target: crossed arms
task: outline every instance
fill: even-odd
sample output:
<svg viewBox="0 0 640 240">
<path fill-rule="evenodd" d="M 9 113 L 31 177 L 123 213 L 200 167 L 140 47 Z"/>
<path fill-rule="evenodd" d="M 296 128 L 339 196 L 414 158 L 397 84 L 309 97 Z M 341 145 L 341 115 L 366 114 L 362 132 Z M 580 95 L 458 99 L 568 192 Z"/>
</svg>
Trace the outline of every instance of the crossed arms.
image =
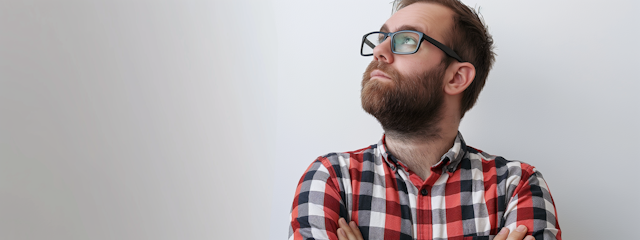
<svg viewBox="0 0 640 240">
<path fill-rule="evenodd" d="M 422 197 L 423 207 L 415 207 L 416 192 L 407 194 L 407 187 L 397 175 L 379 164 L 372 167 L 363 167 L 366 163 L 361 160 L 355 160 L 345 154 L 335 158 L 321 157 L 312 164 L 301 179 L 297 189 L 291 214 L 290 239 L 325 239 L 340 240 L 342 232 L 350 240 L 347 229 L 339 222 L 339 218 L 346 218 L 345 224 L 354 219 L 358 232 L 351 230 L 355 237 L 359 235 L 366 239 L 447 239 L 477 236 L 481 239 L 489 239 L 490 235 L 498 240 L 515 239 L 521 240 L 527 235 L 532 235 L 537 239 L 561 239 L 554 205 L 544 179 L 532 166 L 523 163 L 498 159 L 482 162 L 482 167 L 465 166 L 477 164 L 463 161 L 456 174 L 466 174 L 471 173 L 485 176 L 485 181 L 476 181 L 476 177 L 465 180 L 454 174 L 447 180 L 443 174 L 431 189 L 432 199 Z M 446 184 L 447 191 L 442 190 L 442 194 L 435 193 L 438 184 L 442 179 Z M 462 204 L 460 198 L 474 198 L 471 203 Z M 439 195 L 446 207 L 435 206 Z M 524 233 L 516 230 L 519 225 L 524 225 Z M 473 185 L 474 190 L 465 191 L 466 185 Z M 386 180 L 386 187 L 374 183 Z M 429 226 L 419 225 L 433 218 Z M 384 175 L 365 171 L 384 171 Z M 425 200 L 433 206 L 424 208 Z M 438 225 L 438 221 L 445 217 L 444 224 Z M 476 218 L 468 218 L 469 214 L 476 215 Z M 377 193 L 383 192 L 384 200 Z M 369 183 L 362 180 L 373 178 Z M 439 211 L 443 218 L 436 217 Z M 426 235 L 419 231 L 432 232 Z M 375 169 L 379 169 L 360 171 L 360 169 Z M 416 232 L 417 226 L 422 229 Z M 477 196 L 483 199 L 477 201 Z"/>
</svg>

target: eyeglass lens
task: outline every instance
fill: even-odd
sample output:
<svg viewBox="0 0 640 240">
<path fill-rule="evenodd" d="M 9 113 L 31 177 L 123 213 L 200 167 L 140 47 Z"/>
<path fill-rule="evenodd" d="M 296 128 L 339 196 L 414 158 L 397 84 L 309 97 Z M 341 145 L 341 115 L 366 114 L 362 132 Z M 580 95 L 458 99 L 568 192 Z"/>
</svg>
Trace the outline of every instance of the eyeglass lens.
<svg viewBox="0 0 640 240">
<path fill-rule="evenodd" d="M 418 33 L 410 32 L 400 32 L 393 35 L 392 42 L 392 47 L 395 53 L 411 53 L 415 52 L 420 42 L 420 36 Z M 364 40 L 362 50 L 362 54 L 373 54 L 373 49 L 380 44 L 385 40 L 385 35 L 381 33 L 373 33 L 367 35 Z"/>
</svg>

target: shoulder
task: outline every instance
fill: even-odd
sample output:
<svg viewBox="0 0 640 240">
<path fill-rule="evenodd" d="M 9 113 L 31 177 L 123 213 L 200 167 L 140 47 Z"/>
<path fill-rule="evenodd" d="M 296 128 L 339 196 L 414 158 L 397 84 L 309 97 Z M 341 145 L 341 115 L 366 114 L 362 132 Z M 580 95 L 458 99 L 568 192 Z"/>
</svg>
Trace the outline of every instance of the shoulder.
<svg viewBox="0 0 640 240">
<path fill-rule="evenodd" d="M 367 164 L 369 162 L 373 163 L 380 154 L 378 152 L 377 144 L 376 144 L 363 148 L 354 151 L 344 152 L 337 152 L 329 153 L 320 157 L 315 161 L 320 163 L 326 167 L 326 168 L 330 168 L 335 171 L 339 171 L 341 169 L 357 168 L 361 168 L 363 164 Z"/>
<path fill-rule="evenodd" d="M 319 173 L 322 175 L 329 175 L 324 178 L 341 178 L 348 177 L 349 169 L 361 169 L 364 163 L 375 161 L 377 153 L 377 145 L 376 144 L 353 151 L 345 152 L 333 152 L 320 156 L 312 162 L 305 172 L 301 180 L 301 182 L 305 180 L 305 178 L 313 178 L 312 176 Z"/>
<path fill-rule="evenodd" d="M 495 171 L 497 175 L 501 175 L 507 177 L 511 177 L 511 181 L 518 181 L 522 179 L 527 179 L 532 176 L 540 174 L 534 166 L 523 161 L 510 159 L 497 155 L 490 154 L 479 149 L 467 145 L 467 151 L 464 159 L 470 162 L 471 165 L 480 165 L 484 172 L 491 171 Z"/>
<path fill-rule="evenodd" d="M 506 190 L 503 194 L 507 196 L 514 196 L 525 192 L 542 196 L 546 198 L 550 199 L 550 195 L 547 184 L 542 175 L 534 166 L 525 162 L 517 160 L 509 160 L 501 156 L 493 155 L 472 147 L 467 147 L 467 152 L 461 164 L 461 169 L 470 168 L 477 168 L 481 171 L 485 178 L 490 178 L 493 184 L 497 184 L 498 188 Z"/>
</svg>

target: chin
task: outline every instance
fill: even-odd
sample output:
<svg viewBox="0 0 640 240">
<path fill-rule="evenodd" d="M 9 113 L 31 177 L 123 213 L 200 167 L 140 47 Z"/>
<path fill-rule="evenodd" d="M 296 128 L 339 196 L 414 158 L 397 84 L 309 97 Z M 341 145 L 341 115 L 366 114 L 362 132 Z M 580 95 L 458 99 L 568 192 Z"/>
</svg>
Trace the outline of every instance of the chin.
<svg viewBox="0 0 640 240">
<path fill-rule="evenodd" d="M 361 103 L 364 110 L 375 117 L 384 107 L 386 105 L 387 95 L 393 89 L 392 82 L 383 82 L 376 79 L 372 79 L 362 83 L 363 85 L 361 92 Z"/>
</svg>

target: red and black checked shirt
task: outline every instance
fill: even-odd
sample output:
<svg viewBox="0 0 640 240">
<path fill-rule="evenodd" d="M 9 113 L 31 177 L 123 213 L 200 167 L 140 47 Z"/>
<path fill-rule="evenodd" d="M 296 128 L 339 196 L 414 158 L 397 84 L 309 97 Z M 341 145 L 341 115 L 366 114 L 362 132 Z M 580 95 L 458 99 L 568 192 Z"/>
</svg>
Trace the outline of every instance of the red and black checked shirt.
<svg viewBox="0 0 640 240">
<path fill-rule="evenodd" d="M 553 200 L 542 176 L 533 166 L 491 155 L 466 145 L 459 132 L 454 145 L 431 170 L 431 174 L 425 182 L 385 149 L 384 138 L 377 144 L 357 151 L 342 153 L 333 153 L 320 157 L 312 163 L 302 177 L 297 187 L 292 209 L 289 239 L 338 239 L 336 233 L 338 219 L 342 217 L 349 221 L 354 220 L 359 227 L 364 239 L 417 239 L 421 240 L 464 239 L 492 239 L 502 227 L 507 227 L 512 231 L 519 225 L 527 225 L 529 233 L 537 239 L 561 239 L 561 233 Z"/>
</svg>

